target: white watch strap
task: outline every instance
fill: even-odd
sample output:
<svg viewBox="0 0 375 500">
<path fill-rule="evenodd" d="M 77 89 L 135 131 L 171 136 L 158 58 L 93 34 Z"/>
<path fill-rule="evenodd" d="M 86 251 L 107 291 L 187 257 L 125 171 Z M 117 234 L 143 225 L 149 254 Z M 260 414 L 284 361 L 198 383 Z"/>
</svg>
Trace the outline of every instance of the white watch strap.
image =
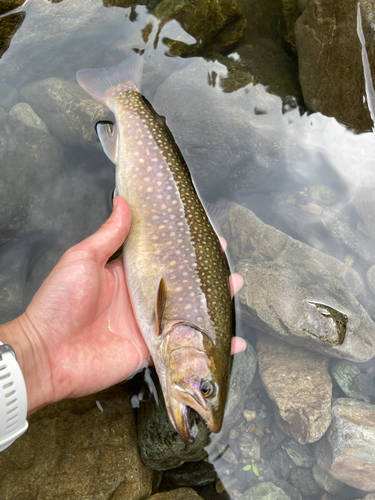
<svg viewBox="0 0 375 500">
<path fill-rule="evenodd" d="M 12 444 L 14 441 L 26 431 L 28 427 L 27 416 L 27 395 L 25 383 L 23 375 L 12 349 L 0 342 L 0 437 L 0 451 L 2 451 Z"/>
</svg>

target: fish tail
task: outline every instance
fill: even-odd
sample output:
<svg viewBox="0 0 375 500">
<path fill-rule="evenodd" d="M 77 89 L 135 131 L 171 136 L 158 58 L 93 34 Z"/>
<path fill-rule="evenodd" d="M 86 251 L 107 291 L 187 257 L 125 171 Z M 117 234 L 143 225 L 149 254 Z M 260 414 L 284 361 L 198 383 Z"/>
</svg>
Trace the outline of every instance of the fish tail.
<svg viewBox="0 0 375 500">
<path fill-rule="evenodd" d="M 88 69 L 79 70 L 76 75 L 78 83 L 84 90 L 97 100 L 105 104 L 113 111 L 114 107 L 114 100 L 118 95 L 127 90 L 136 90 L 140 91 L 143 69 L 143 56 L 135 53 L 132 56 L 123 61 L 118 66 L 108 68 Z"/>
</svg>

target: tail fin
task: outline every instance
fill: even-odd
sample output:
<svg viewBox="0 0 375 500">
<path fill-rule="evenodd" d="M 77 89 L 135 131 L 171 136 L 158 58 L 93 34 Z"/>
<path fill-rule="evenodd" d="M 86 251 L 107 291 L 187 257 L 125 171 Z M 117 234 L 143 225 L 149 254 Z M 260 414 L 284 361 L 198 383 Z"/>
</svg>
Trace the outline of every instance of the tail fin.
<svg viewBox="0 0 375 500">
<path fill-rule="evenodd" d="M 136 90 L 140 91 L 143 69 L 143 56 L 139 54 L 134 53 L 131 57 L 121 62 L 118 66 L 114 67 L 97 69 L 85 69 L 78 71 L 76 75 L 79 85 L 94 98 L 103 103 L 113 110 L 113 101 L 122 92 L 128 90 Z"/>
</svg>

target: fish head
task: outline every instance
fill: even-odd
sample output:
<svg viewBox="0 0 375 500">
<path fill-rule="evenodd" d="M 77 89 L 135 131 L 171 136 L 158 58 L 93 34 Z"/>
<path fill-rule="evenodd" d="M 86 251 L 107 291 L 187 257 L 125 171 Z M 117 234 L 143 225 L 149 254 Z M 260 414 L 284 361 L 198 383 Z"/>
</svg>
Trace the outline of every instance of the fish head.
<svg viewBox="0 0 375 500">
<path fill-rule="evenodd" d="M 187 444 L 195 441 L 190 428 L 189 418 L 191 409 L 195 410 L 202 418 L 210 431 L 216 433 L 221 430 L 228 387 L 229 355 L 224 359 L 220 352 L 215 352 L 215 348 L 211 339 L 204 339 L 205 335 L 189 326 L 185 325 L 177 327 L 179 337 L 183 331 L 185 339 L 201 338 L 201 342 L 192 342 L 192 345 L 186 345 L 182 342 L 175 343 L 171 342 L 173 349 L 168 352 L 165 374 L 165 399 L 170 421 Z"/>
</svg>

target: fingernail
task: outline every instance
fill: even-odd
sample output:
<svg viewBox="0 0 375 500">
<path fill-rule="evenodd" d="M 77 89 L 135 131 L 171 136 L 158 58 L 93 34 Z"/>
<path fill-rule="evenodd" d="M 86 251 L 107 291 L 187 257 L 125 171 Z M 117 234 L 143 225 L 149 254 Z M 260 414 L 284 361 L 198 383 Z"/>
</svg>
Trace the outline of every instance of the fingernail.
<svg viewBox="0 0 375 500">
<path fill-rule="evenodd" d="M 115 199 L 114 197 L 112 203 L 113 207 L 113 211 L 115 211 L 117 207 L 118 203 L 118 200 L 116 196 Z"/>
</svg>

